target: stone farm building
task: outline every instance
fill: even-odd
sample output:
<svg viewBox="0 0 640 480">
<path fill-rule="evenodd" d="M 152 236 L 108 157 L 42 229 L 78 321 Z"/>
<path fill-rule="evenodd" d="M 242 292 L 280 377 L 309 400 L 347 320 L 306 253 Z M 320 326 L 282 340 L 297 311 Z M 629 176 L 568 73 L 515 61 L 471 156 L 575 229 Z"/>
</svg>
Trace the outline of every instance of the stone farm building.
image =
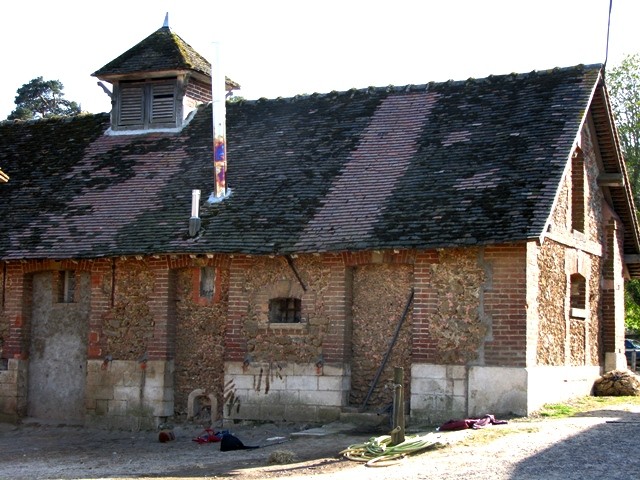
<svg viewBox="0 0 640 480">
<path fill-rule="evenodd" d="M 488 413 L 526 415 L 545 403 L 589 393 L 594 380 L 605 371 L 624 367 L 624 281 L 640 275 L 638 224 L 601 65 L 584 65 L 461 81 L 343 91 L 286 98 L 226 102 L 227 192 L 223 201 L 206 201 L 215 187 L 212 108 L 211 65 L 166 25 L 93 74 L 111 85 L 112 113 L 0 124 L 0 163 L 5 173 L 0 188 L 0 418 L 29 417 L 108 427 L 151 425 L 189 413 L 190 399 L 202 407 L 212 404 L 214 418 L 328 423 L 355 406 L 377 412 L 391 404 L 392 367 L 403 366 L 409 420 L 417 424 Z M 390 357 L 375 386 L 373 380 L 388 351 Z M 226 78 L 228 92 L 239 86 Z"/>
</svg>

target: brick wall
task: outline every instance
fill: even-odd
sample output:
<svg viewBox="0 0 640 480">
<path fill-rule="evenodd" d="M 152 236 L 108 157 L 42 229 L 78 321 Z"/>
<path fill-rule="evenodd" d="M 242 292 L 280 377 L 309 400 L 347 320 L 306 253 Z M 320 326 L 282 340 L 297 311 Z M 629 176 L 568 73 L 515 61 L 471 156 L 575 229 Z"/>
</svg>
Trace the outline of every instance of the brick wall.
<svg viewBox="0 0 640 480">
<path fill-rule="evenodd" d="M 175 390 L 174 394 L 176 415 L 184 416 L 188 410 L 188 397 L 193 390 L 202 389 L 204 394 L 215 396 L 219 409 L 213 416 L 220 416 L 223 396 L 223 368 L 225 349 L 224 341 L 225 323 L 228 305 L 229 275 L 229 258 L 221 256 L 214 256 L 209 259 L 203 259 L 197 267 L 172 264 L 173 279 L 171 283 L 175 285 L 175 290 L 172 295 L 175 308 Z M 199 298 L 198 279 L 200 267 L 210 266 L 215 269 L 215 291 L 210 300 Z"/>
<path fill-rule="evenodd" d="M 192 78 L 188 83 L 185 96 L 193 99 L 200 103 L 204 103 L 211 102 L 212 98 L 212 90 L 211 86 L 207 84 Z"/>
<path fill-rule="evenodd" d="M 527 324 L 526 295 L 526 244 L 514 244 L 513 245 L 491 246 L 485 248 L 484 255 L 484 262 L 489 273 L 488 283 L 484 295 L 484 312 L 491 320 L 491 327 L 484 351 L 484 360 L 486 365 L 510 366 L 524 366 L 526 362 L 526 328 Z"/>
<path fill-rule="evenodd" d="M 103 413 L 106 404 L 114 408 L 106 413 L 122 415 L 122 409 L 115 409 L 115 403 L 107 401 L 117 397 L 118 384 L 106 385 L 104 377 L 117 362 L 138 374 L 152 364 L 163 371 L 152 392 L 148 383 L 141 386 L 147 394 L 138 410 L 161 416 L 173 416 L 173 359 L 176 355 L 176 345 L 180 350 L 180 364 L 177 370 L 178 386 L 177 405 L 184 410 L 184 399 L 192 389 L 204 388 L 222 395 L 223 324 L 227 309 L 226 294 L 212 305 L 204 306 L 191 301 L 190 293 L 177 293 L 179 272 L 190 272 L 201 265 L 213 265 L 221 270 L 220 277 L 228 279 L 228 257 L 150 256 L 110 259 L 86 260 L 5 262 L 0 280 L 3 302 L 0 311 L 0 333 L 2 337 L 2 365 L 8 366 L 14 359 L 26 363 L 29 358 L 32 274 L 41 271 L 72 270 L 88 272 L 91 296 L 86 358 L 101 367 L 88 369 L 87 378 L 87 413 L 93 421 Z M 15 364 L 12 373 L 7 370 L 0 382 L 1 414 L 20 405 L 25 414 L 26 383 L 16 384 L 21 365 Z M 187 326 L 179 339 L 175 338 L 178 320 Z M 222 287 L 225 292 L 229 289 L 225 283 Z"/>
</svg>

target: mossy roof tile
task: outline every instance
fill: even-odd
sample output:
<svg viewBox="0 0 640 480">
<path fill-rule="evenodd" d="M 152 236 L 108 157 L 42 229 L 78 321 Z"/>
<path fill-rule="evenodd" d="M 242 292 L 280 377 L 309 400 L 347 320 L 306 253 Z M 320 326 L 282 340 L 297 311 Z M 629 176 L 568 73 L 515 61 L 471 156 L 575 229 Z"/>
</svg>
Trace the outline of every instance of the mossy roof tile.
<svg viewBox="0 0 640 480">
<path fill-rule="evenodd" d="M 397 248 L 429 248 L 513 242 L 539 237 L 544 229 L 573 144 L 599 78 L 600 65 L 592 65 L 458 82 L 448 82 L 398 88 L 373 88 L 282 99 L 232 102 L 227 104 L 228 182 L 232 194 L 222 202 L 201 207 L 202 229 L 194 239 L 188 233 L 192 189 L 200 189 L 205 200 L 213 188 L 211 106 L 202 106 L 181 133 L 105 136 L 110 121 L 107 114 L 27 122 L 0 122 L 0 160 L 12 179 L 0 187 L 0 258 L 84 258 L 131 254 L 232 252 L 262 254 Z"/>
</svg>

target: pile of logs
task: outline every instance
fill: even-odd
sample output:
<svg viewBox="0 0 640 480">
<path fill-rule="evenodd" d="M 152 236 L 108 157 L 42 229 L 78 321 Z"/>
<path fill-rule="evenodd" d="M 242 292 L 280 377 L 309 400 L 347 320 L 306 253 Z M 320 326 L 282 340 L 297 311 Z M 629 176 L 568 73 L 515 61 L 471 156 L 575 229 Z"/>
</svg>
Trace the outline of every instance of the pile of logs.
<svg viewBox="0 0 640 480">
<path fill-rule="evenodd" d="M 594 396 L 640 396 L 640 378 L 631 371 L 614 370 L 606 373 L 595 381 L 594 386 Z"/>
</svg>

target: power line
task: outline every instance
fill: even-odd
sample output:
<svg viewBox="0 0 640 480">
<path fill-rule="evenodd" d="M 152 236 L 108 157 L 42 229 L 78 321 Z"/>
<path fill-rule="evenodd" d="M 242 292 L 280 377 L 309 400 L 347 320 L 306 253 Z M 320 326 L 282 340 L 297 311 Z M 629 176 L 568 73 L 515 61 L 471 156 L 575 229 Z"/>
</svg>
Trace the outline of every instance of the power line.
<svg viewBox="0 0 640 480">
<path fill-rule="evenodd" d="M 605 60 L 603 66 L 604 67 L 606 67 L 607 62 L 608 58 L 609 44 L 610 29 L 611 17 L 612 6 L 613 0 L 610 0 L 610 2 L 608 16 L 607 32 L 606 41 Z"/>
</svg>

